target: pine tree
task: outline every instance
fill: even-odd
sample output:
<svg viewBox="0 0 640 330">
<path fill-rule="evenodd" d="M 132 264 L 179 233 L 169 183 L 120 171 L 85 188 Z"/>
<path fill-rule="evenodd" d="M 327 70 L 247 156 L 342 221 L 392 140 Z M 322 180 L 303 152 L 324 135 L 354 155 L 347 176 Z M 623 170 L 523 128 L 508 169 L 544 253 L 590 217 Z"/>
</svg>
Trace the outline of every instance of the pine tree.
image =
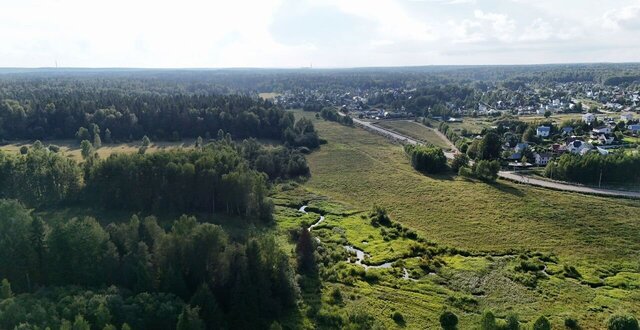
<svg viewBox="0 0 640 330">
<path fill-rule="evenodd" d="M 217 329 L 222 327 L 224 320 L 223 315 L 218 305 L 216 298 L 211 291 L 209 287 L 206 283 L 203 283 L 192 297 L 189 303 L 191 306 L 195 306 L 199 308 L 199 313 L 200 317 L 204 322 L 207 329 Z"/>
<path fill-rule="evenodd" d="M 195 307 L 193 308 L 189 306 L 185 306 L 185 307 L 180 315 L 179 314 L 178 321 L 176 326 L 176 330 L 205 330 L 204 323 L 198 316 L 199 312 L 199 308 Z"/>
<path fill-rule="evenodd" d="M 97 134 L 94 134 L 93 142 L 93 146 L 97 149 L 101 147 L 102 143 L 101 140 L 100 135 L 96 133 Z"/>
<path fill-rule="evenodd" d="M 309 232 L 306 228 L 302 228 L 296 245 L 296 249 L 298 264 L 298 268 L 300 272 L 306 274 L 310 275 L 315 273 L 316 267 L 316 263 L 314 253 L 314 246 L 312 238 Z"/>
<path fill-rule="evenodd" d="M 13 293 L 12 291 L 10 282 L 5 278 L 6 279 L 3 279 L 0 285 L 0 299 L 8 299 L 13 297 Z"/>
<path fill-rule="evenodd" d="M 114 143 L 113 142 L 111 134 L 111 131 L 107 128 L 104 135 L 105 137 L 105 142 L 108 144 Z"/>
</svg>

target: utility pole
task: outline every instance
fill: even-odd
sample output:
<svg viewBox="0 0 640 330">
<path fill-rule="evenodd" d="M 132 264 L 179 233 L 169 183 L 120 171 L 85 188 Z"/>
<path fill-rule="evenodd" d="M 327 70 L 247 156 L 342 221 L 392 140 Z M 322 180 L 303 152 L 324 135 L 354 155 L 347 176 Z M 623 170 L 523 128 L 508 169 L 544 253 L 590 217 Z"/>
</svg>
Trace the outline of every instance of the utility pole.
<svg viewBox="0 0 640 330">
<path fill-rule="evenodd" d="M 601 183 L 602 177 L 603 169 L 601 168 L 599 179 L 599 183 L 598 187 L 600 188 L 601 187 Z"/>
</svg>

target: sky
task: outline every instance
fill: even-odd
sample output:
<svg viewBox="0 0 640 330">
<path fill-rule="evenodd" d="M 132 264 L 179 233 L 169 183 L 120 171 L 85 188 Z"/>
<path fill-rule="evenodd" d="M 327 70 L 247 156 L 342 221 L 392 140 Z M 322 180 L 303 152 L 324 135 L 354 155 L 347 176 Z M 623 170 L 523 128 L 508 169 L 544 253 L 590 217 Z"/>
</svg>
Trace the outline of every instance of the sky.
<svg viewBox="0 0 640 330">
<path fill-rule="evenodd" d="M 289 68 L 308 67 L 321 68 L 387 66 L 572 63 L 585 62 L 640 62 L 640 0 L 230 0 L 226 1 L 210 0 L 0 0 L 0 67 L 67 67 L 206 68 L 248 67 Z"/>
</svg>

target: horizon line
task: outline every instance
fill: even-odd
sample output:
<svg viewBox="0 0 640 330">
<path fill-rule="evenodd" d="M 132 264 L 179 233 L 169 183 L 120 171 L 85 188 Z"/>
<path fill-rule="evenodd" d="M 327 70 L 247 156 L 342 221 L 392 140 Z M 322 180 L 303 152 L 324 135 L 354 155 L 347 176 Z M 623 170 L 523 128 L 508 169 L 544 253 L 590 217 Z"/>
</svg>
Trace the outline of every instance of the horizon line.
<svg viewBox="0 0 640 330">
<path fill-rule="evenodd" d="M 29 67 L 20 67 L 0 66 L 0 70 L 83 70 L 311 70 L 338 70 L 361 69 L 409 68 L 444 67 L 511 67 L 524 66 L 585 65 L 593 65 L 640 64 L 640 61 L 614 62 L 606 61 L 600 62 L 558 62 L 538 63 L 516 64 L 433 64 L 411 65 L 391 65 L 369 66 L 321 66 L 307 67 L 301 66 L 293 67 L 275 66 L 271 67 L 249 66 L 244 67 L 240 66 L 218 67 L 152 67 L 120 66 L 75 66 L 57 67 L 53 66 Z"/>
</svg>

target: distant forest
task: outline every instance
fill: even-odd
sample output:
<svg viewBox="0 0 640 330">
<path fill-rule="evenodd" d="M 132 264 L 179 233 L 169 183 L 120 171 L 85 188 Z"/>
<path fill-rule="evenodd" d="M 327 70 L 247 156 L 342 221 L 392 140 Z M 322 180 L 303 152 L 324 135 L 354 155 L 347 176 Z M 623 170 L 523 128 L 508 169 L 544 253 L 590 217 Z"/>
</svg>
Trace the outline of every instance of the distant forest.
<svg viewBox="0 0 640 330">
<path fill-rule="evenodd" d="M 293 115 L 276 107 L 270 102 L 243 95 L 225 94 L 214 84 L 192 82 L 183 86 L 178 78 L 176 82 L 152 79 L 131 79 L 108 76 L 77 77 L 73 76 L 26 76 L 0 75 L 0 140 L 33 139 L 72 139 L 95 125 L 99 126 L 102 142 L 140 140 L 144 135 L 161 140 L 178 140 L 182 138 L 211 138 L 221 129 L 237 138 L 253 137 L 281 140 L 295 146 L 317 147 L 319 143 L 316 133 L 305 124 L 296 125 Z"/>
</svg>

